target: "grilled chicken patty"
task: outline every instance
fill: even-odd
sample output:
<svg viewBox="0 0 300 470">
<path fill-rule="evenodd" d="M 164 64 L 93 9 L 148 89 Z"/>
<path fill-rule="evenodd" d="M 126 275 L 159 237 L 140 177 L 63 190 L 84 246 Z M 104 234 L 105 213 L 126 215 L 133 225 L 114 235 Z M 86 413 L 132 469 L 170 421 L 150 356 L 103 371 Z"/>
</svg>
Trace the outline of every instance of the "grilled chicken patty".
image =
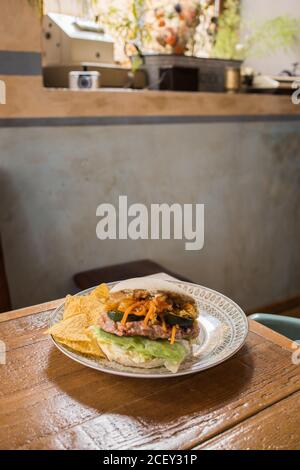
<svg viewBox="0 0 300 470">
<path fill-rule="evenodd" d="M 172 326 L 166 324 L 165 331 L 162 326 L 158 324 L 151 324 L 145 325 L 143 321 L 128 321 L 123 325 L 119 322 L 114 321 L 109 318 L 106 311 L 103 311 L 98 321 L 99 327 L 105 331 L 120 336 L 145 336 L 151 339 L 167 339 L 171 337 Z M 175 338 L 179 340 L 182 339 L 191 339 L 197 337 L 199 333 L 199 327 L 196 321 L 195 321 L 192 327 L 179 327 L 176 331 Z"/>
</svg>

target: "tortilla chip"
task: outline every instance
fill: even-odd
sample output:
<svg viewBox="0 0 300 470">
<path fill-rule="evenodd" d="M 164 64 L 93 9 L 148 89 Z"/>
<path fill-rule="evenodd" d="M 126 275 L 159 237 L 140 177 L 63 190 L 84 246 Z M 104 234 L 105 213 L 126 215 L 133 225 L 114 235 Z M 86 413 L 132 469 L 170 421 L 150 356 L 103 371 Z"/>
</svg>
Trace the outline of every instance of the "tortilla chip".
<svg viewBox="0 0 300 470">
<path fill-rule="evenodd" d="M 100 300 L 96 298 L 92 296 L 93 297 L 90 297 L 86 305 L 87 307 L 86 313 L 88 317 L 89 325 L 96 325 L 98 321 L 100 315 L 103 309 L 104 303 L 99 301 Z"/>
<path fill-rule="evenodd" d="M 85 314 L 88 319 L 88 323 L 91 325 L 96 324 L 105 300 L 106 296 L 109 292 L 107 287 L 105 284 L 101 284 L 89 294 L 84 296 L 75 296 L 67 295 L 65 302 L 64 309 L 63 320 L 67 319 L 76 315 Z"/>
<path fill-rule="evenodd" d="M 86 334 L 89 336 L 91 344 L 94 350 L 99 350 L 100 355 L 103 357 L 105 357 L 105 354 L 103 353 L 99 344 L 96 336 L 93 331 L 92 327 L 90 327 L 86 329 Z"/>
<path fill-rule="evenodd" d="M 108 298 L 109 294 L 109 290 L 106 284 L 104 283 L 102 283 L 91 292 L 89 296 L 94 297 L 103 302 Z"/>
<path fill-rule="evenodd" d="M 82 353 L 99 357 L 104 357 L 104 356 L 98 345 L 94 343 L 94 341 L 85 342 L 83 341 L 71 341 L 64 339 L 65 340 L 60 340 L 56 338 L 58 342 L 74 350 L 74 351 Z"/>
<path fill-rule="evenodd" d="M 82 341 L 89 342 L 89 338 L 86 334 L 85 329 L 88 325 L 88 321 L 85 314 L 77 314 L 79 315 L 72 316 L 53 325 L 48 331 L 48 333 L 54 336 L 59 340 L 78 341 Z"/>
<path fill-rule="evenodd" d="M 89 332 L 88 327 L 96 324 L 99 317 L 105 301 L 109 294 L 108 288 L 105 284 L 101 284 L 89 294 L 84 296 L 75 296 L 67 295 L 65 300 L 63 318 L 61 321 L 55 324 L 49 329 L 47 333 L 53 335 L 57 341 L 78 352 L 100 357 L 105 357 L 101 350 L 95 337 Z"/>
<path fill-rule="evenodd" d="M 63 318 L 64 320 L 74 316 L 82 313 L 81 308 L 81 296 L 75 296 L 67 295 L 65 301 Z"/>
</svg>

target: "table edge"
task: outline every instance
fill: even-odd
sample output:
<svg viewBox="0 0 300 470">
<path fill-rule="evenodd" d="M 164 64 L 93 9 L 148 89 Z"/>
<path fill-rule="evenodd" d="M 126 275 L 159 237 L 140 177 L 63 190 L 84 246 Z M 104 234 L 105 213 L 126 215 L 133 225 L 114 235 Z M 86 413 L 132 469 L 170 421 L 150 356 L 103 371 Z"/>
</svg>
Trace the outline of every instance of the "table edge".
<svg viewBox="0 0 300 470">
<path fill-rule="evenodd" d="M 0 323 L 17 319 L 23 317 L 29 316 L 35 314 L 36 314 L 50 310 L 54 310 L 56 308 L 64 302 L 64 298 L 48 301 L 43 303 L 14 310 L 6 312 L 0 314 Z"/>
<path fill-rule="evenodd" d="M 19 309 L 7 312 L 0 314 L 0 323 L 44 312 L 45 311 L 53 310 L 62 304 L 65 298 L 58 299 Z M 253 320 L 248 318 L 249 326 L 249 331 L 256 334 L 277 345 L 289 351 L 293 351 L 295 349 L 294 342 L 290 339 Z M 176 280 L 176 278 L 165 273 L 159 272 L 148 277 L 159 277 L 163 279 L 169 280 Z"/>
</svg>

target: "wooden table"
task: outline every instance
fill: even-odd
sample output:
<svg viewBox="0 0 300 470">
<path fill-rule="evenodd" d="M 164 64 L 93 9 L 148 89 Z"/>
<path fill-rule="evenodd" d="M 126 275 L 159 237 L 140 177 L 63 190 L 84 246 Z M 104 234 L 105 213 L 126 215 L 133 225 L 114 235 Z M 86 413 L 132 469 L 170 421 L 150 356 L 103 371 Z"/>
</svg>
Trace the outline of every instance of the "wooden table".
<svg viewBox="0 0 300 470">
<path fill-rule="evenodd" d="M 104 374 L 82 366 L 63 355 L 44 334 L 51 311 L 61 303 L 63 299 L 7 313 L 0 315 L 0 339 L 6 343 L 7 353 L 7 365 L 0 365 L 0 449 L 226 449 L 300 449 L 300 366 L 293 365 L 291 355 L 293 350 L 291 341 L 250 320 L 250 333 L 246 343 L 237 355 L 218 366 L 195 375 L 166 379 L 133 379 Z"/>
</svg>

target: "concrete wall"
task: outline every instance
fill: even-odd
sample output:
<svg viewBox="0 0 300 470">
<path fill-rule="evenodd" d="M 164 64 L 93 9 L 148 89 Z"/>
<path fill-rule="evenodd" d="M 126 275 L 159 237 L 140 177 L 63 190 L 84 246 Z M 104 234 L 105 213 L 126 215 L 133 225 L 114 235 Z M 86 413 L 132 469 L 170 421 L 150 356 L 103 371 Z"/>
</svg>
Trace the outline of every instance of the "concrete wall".
<svg viewBox="0 0 300 470">
<path fill-rule="evenodd" d="M 84 269 L 148 257 L 198 282 L 226 293 L 245 307 L 252 307 L 300 292 L 300 121 L 291 122 L 213 123 L 62 127 L 0 128 L 0 168 L 1 228 L 10 286 L 15 307 L 21 306 L 59 297 L 74 288 L 70 279 L 74 273 Z M 129 203 L 140 202 L 147 204 L 154 202 L 205 203 L 205 246 L 201 252 L 185 252 L 183 241 L 99 241 L 96 237 L 96 208 L 102 201 L 117 204 L 119 194 L 128 194 Z"/>
</svg>

